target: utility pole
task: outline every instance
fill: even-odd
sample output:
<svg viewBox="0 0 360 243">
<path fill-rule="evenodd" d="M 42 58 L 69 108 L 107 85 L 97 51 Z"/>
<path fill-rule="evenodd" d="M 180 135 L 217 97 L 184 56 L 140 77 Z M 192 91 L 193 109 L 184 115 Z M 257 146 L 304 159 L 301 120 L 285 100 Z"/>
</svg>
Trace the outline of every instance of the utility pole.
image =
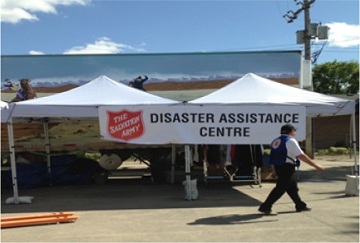
<svg viewBox="0 0 360 243">
<path fill-rule="evenodd" d="M 300 85 L 302 89 L 313 91 L 312 78 L 312 71 L 311 66 L 312 62 L 311 57 L 311 40 L 313 39 L 324 40 L 328 39 L 328 32 L 329 28 L 326 26 L 321 26 L 321 24 L 311 23 L 310 16 L 310 9 L 311 5 L 316 1 L 314 0 L 304 0 L 301 2 L 298 0 L 294 0 L 299 7 L 299 9 L 294 12 L 290 10 L 282 17 L 286 18 L 288 23 L 292 23 L 303 10 L 304 12 L 304 30 L 296 31 L 297 40 L 297 44 L 304 44 L 304 59 L 301 66 L 301 80 Z M 306 153 L 312 158 L 314 157 L 314 153 L 312 123 L 312 119 L 307 117 L 306 124 Z"/>
<path fill-rule="evenodd" d="M 283 17 L 286 18 L 288 23 L 292 23 L 298 16 L 304 10 L 304 30 L 296 31 L 297 37 L 297 44 L 304 44 L 304 57 L 303 68 L 305 68 L 302 73 L 303 77 L 302 78 L 301 87 L 309 90 L 313 90 L 311 78 L 311 39 L 320 38 L 318 39 L 327 39 L 327 36 L 324 38 L 322 33 L 319 37 L 319 32 L 321 33 L 325 32 L 323 28 L 319 30 L 318 24 L 311 24 L 310 15 L 310 9 L 311 5 L 316 1 L 314 0 L 305 0 L 301 2 L 297 0 L 294 0 L 299 7 L 299 9 L 294 12 L 291 10 L 286 13 Z"/>
<path fill-rule="evenodd" d="M 304 82 L 309 84 L 309 87 L 310 91 L 313 91 L 312 75 L 311 62 L 311 37 L 309 33 L 309 28 L 311 23 L 310 16 L 310 4 L 308 0 L 304 0 L 304 58 L 305 62 L 304 63 L 308 68 L 303 69 L 309 71 L 309 73 L 305 76 L 309 78 L 308 82 Z M 313 159 L 315 155 L 314 149 L 313 126 L 313 122 L 312 118 L 307 117 L 306 120 L 306 135 L 305 150 L 307 151 L 307 155 Z M 315 0 L 312 1 L 315 2 Z"/>
<path fill-rule="evenodd" d="M 306 60 L 310 60 L 311 62 L 311 45 L 310 40 L 311 42 L 311 36 L 309 32 L 309 28 L 311 23 L 310 16 L 310 5 L 315 2 L 315 0 L 311 0 L 311 2 L 308 1 L 310 0 L 304 0 L 303 6 L 304 12 L 304 59 Z M 312 89 L 312 84 L 311 87 Z"/>
<path fill-rule="evenodd" d="M 294 0 L 298 6 L 301 6 L 298 10 L 294 12 L 290 10 L 283 17 L 288 19 L 288 23 L 292 23 L 297 17 L 297 15 L 304 11 L 304 31 L 297 31 L 297 44 L 304 44 L 304 60 L 302 64 L 301 72 L 301 88 L 307 89 L 313 91 L 312 81 L 311 60 L 311 41 L 313 33 L 310 32 L 311 25 L 310 14 L 310 9 L 311 5 L 316 1 L 314 0 L 305 0 L 302 2 L 297 2 L 297 0 Z M 306 143 L 305 141 L 306 152 L 309 157 L 314 158 L 313 139 L 312 122 L 312 118 L 306 118 Z M 315 33 L 314 38 L 318 35 Z"/>
</svg>

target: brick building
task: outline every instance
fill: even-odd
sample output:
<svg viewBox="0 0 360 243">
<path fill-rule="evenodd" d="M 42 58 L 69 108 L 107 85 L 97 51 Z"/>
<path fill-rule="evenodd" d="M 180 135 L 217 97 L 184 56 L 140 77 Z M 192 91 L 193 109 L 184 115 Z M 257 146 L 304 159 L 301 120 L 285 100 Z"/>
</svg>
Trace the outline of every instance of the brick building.
<svg viewBox="0 0 360 243">
<path fill-rule="evenodd" d="M 350 140 L 352 136 L 352 132 L 351 115 L 342 115 L 344 116 L 319 117 L 313 118 L 313 129 L 314 149 L 323 149 L 328 148 L 332 146 L 341 147 L 351 147 Z M 357 100 L 357 110 L 355 118 L 356 122 L 355 126 L 356 128 L 356 136 L 357 148 L 359 148 L 359 122 L 358 95 L 353 96 L 347 96 L 342 98 Z"/>
</svg>

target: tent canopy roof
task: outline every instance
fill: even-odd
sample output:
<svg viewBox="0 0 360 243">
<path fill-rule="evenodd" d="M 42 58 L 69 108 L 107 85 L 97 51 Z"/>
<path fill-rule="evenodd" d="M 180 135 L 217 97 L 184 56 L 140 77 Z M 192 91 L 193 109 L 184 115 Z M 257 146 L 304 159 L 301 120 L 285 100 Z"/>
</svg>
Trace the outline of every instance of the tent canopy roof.
<svg viewBox="0 0 360 243">
<path fill-rule="evenodd" d="M 260 77 L 252 73 L 248 73 L 243 77 L 214 92 L 200 98 L 191 101 L 188 103 L 197 104 L 220 104 L 249 105 L 294 105 L 307 106 L 307 115 L 338 115 L 353 114 L 355 109 L 353 101 L 334 97 L 322 94 L 293 87 Z"/>
<path fill-rule="evenodd" d="M 16 119 L 23 118 L 67 118 L 86 119 L 91 118 L 98 119 L 98 106 L 117 105 L 167 105 L 178 104 L 178 101 L 165 98 L 141 91 L 115 81 L 105 76 L 100 77 L 86 84 L 68 91 L 45 97 L 14 103 L 10 107 L 11 116 Z M 294 105 L 306 107 L 307 115 L 314 116 L 325 116 L 355 114 L 355 102 L 351 100 L 343 99 L 301 89 L 286 85 L 248 73 L 243 77 L 216 91 L 200 98 L 190 101 L 189 104 L 212 105 L 259 105 L 263 106 L 276 105 Z"/>
<path fill-rule="evenodd" d="M 9 109 L 9 104 L 3 101 L 0 101 L 1 113 L 1 123 L 3 123 L 7 121 L 10 114 Z"/>
<path fill-rule="evenodd" d="M 164 98 L 139 90 L 115 81 L 105 76 L 101 76 L 93 80 L 88 83 L 68 91 L 45 97 L 37 99 L 28 100 L 20 103 L 23 105 L 48 105 L 71 106 L 75 105 L 84 106 L 116 105 L 123 104 L 129 105 L 150 104 L 166 104 L 177 103 L 177 101 Z"/>
<path fill-rule="evenodd" d="M 115 105 L 147 105 L 170 104 L 180 103 L 177 101 L 163 98 L 128 86 L 117 82 L 105 76 L 101 76 L 86 84 L 65 92 L 60 93 L 45 97 L 15 103 L 15 107 L 12 113 L 12 117 L 94 117 L 98 118 L 98 106 Z"/>
</svg>

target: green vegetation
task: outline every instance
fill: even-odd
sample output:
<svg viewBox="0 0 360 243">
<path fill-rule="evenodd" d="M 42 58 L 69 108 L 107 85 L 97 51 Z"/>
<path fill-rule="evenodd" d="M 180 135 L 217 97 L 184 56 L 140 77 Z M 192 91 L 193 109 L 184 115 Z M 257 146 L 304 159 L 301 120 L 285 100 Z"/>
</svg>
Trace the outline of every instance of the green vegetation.
<svg viewBox="0 0 360 243">
<path fill-rule="evenodd" d="M 314 66 L 312 71 L 313 73 L 313 81 L 314 91 L 325 94 L 355 94 L 359 92 L 359 63 L 354 61 L 346 62 L 337 62 L 336 60 L 332 62 L 328 62 Z"/>
<path fill-rule="evenodd" d="M 325 155 L 349 155 L 351 151 L 347 148 L 343 147 L 330 147 L 329 149 L 325 149 L 317 150 L 315 153 L 316 156 Z"/>
<path fill-rule="evenodd" d="M 328 149 L 320 149 L 316 151 L 315 152 L 315 156 L 332 155 L 348 155 L 352 152 L 347 148 L 343 147 L 331 147 Z M 270 154 L 270 149 L 264 149 L 264 153 L 268 155 Z"/>
</svg>

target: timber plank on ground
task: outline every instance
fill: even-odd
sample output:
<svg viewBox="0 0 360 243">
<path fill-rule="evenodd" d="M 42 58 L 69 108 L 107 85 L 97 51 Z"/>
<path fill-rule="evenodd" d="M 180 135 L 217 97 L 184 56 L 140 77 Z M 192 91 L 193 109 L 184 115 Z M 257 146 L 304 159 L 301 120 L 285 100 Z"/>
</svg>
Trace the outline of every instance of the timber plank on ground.
<svg viewBox="0 0 360 243">
<path fill-rule="evenodd" d="M 7 217 L 2 217 L 1 220 L 1 228 L 19 227 L 26 226 L 30 226 L 47 224 L 66 223 L 72 222 L 76 221 L 79 217 L 79 216 L 72 212 L 59 212 L 55 213 L 38 214 L 32 215 L 19 216 Z"/>
</svg>

